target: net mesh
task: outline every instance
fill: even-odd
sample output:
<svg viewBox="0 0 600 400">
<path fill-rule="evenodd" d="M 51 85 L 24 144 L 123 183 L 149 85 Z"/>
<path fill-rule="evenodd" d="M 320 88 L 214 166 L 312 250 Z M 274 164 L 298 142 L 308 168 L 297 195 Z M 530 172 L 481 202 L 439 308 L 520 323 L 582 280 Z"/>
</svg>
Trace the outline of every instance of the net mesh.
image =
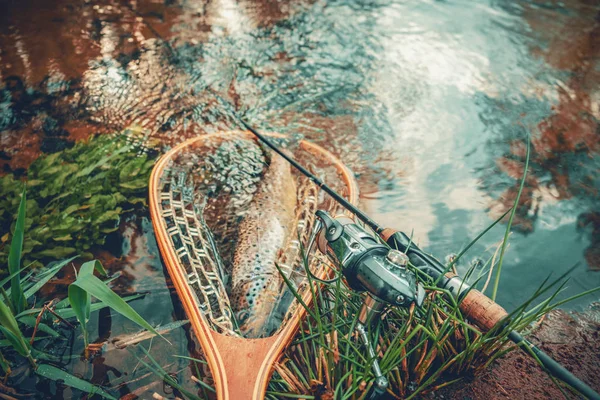
<svg viewBox="0 0 600 400">
<path fill-rule="evenodd" d="M 260 181 L 267 163 L 264 154 L 256 142 L 243 135 L 230 135 L 226 138 L 220 138 L 183 148 L 169 159 L 161 173 L 159 189 L 160 211 L 169 240 L 177 259 L 177 268 L 181 269 L 192 292 L 199 311 L 211 328 L 223 334 L 239 336 L 228 295 L 228 285 L 233 253 L 235 248 L 238 227 Z M 305 252 L 315 219 L 315 211 L 320 208 L 335 214 L 341 211 L 337 203 L 324 196 L 312 182 L 296 173 L 293 177 L 297 183 L 297 197 L 295 227 L 276 261 L 281 271 L 293 285 L 295 290 L 302 296 L 308 287 L 304 260 Z M 321 178 L 329 182 L 340 182 L 333 187 L 344 195 L 347 189 L 338 175 L 337 169 L 308 151 L 296 150 L 294 157 L 313 170 L 320 171 Z M 282 327 L 299 305 L 283 280 L 278 308 Z M 309 255 L 311 271 L 318 276 L 324 274 L 325 260 L 316 252 Z"/>
<path fill-rule="evenodd" d="M 187 283 L 193 290 L 196 302 L 203 316 L 216 328 L 222 333 L 235 334 L 233 330 L 233 318 L 228 296 L 224 284 L 223 267 L 219 263 L 219 259 L 210 230 L 206 226 L 202 212 L 196 207 L 193 192 L 188 185 L 185 173 L 181 171 L 176 175 L 163 180 L 160 197 L 160 204 L 161 214 L 166 224 L 168 236 L 179 262 L 179 266 L 184 269 Z M 172 160 L 169 166 L 170 171 L 176 169 Z"/>
</svg>

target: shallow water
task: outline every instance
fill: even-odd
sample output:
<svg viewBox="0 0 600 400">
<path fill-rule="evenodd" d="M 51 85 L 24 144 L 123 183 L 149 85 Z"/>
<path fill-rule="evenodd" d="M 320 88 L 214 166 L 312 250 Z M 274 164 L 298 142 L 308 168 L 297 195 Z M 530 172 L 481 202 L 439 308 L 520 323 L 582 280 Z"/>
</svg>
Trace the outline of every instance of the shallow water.
<svg viewBox="0 0 600 400">
<path fill-rule="evenodd" d="M 380 223 L 411 232 L 420 245 L 441 258 L 457 252 L 512 204 L 523 171 L 526 137 L 531 136 L 531 161 L 526 187 L 519 203 L 500 285 L 499 302 L 510 310 L 524 300 L 550 272 L 557 276 L 578 262 L 566 293 L 573 294 L 600 285 L 600 249 L 600 205 L 598 193 L 600 94 L 600 6 L 594 1 L 429 1 L 417 2 L 369 1 L 297 2 L 255 1 L 100 1 L 5 1 L 0 2 L 0 141 L 2 145 L 0 161 L 5 172 L 22 172 L 42 152 L 55 152 L 93 134 L 109 134 L 133 125 L 143 126 L 145 134 L 131 138 L 143 147 L 162 150 L 195 135 L 238 127 L 231 113 L 214 92 L 226 99 L 253 125 L 265 130 L 302 134 L 341 157 L 356 173 L 362 190 L 362 206 Z M 122 270 L 123 291 L 151 291 L 132 305 L 154 325 L 182 317 L 178 304 L 172 302 L 146 214 L 137 216 L 136 220 L 122 223 L 121 236 L 113 235 L 105 248 L 95 251 L 114 271 Z M 130 371 L 137 362 L 116 351 L 92 366 L 72 360 L 70 366 L 88 379 L 113 365 L 120 371 Z M 503 235 L 505 224 L 492 229 L 467 255 L 459 268 L 464 273 L 473 257 L 490 258 Z M 103 315 L 98 330 L 112 336 L 137 330 L 113 315 L 111 325 Z M 187 329 L 173 332 L 182 354 L 194 347 Z M 581 299 L 573 307 L 582 308 L 598 297 Z"/>
</svg>

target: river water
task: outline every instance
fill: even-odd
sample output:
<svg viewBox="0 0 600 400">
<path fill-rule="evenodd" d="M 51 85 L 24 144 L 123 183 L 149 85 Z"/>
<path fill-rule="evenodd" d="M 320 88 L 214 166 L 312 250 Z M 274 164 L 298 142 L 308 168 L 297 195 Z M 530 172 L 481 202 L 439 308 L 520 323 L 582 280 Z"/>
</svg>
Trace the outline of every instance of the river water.
<svg viewBox="0 0 600 400">
<path fill-rule="evenodd" d="M 229 110 L 213 96 L 215 92 L 229 101 L 249 123 L 263 130 L 301 134 L 336 154 L 355 172 L 361 188 L 361 206 L 381 224 L 411 232 L 420 246 L 442 259 L 458 252 L 513 204 L 523 174 L 527 139 L 531 139 L 531 158 L 525 187 L 517 208 L 497 300 L 510 310 L 526 299 L 551 272 L 555 277 L 577 264 L 564 295 L 571 295 L 600 285 L 600 223 L 599 176 L 600 156 L 600 5 L 594 1 L 312 1 L 137 1 L 1 0 L 0 5 L 0 160 L 4 173 L 21 173 L 42 153 L 53 153 L 95 134 L 109 134 L 136 125 L 144 130 L 143 138 L 135 138 L 141 146 L 164 150 L 195 135 L 238 128 Z M 131 304 L 153 324 L 165 324 L 182 316 L 176 298 L 171 299 L 147 214 L 142 213 L 122 222 L 119 236 L 95 254 L 126 277 L 127 291 L 151 291 L 145 298 Z M 93 364 L 71 361 L 71 369 L 108 386 L 123 378 L 108 378 L 131 370 L 137 363 L 109 353 Z M 473 261 L 490 258 L 504 234 L 505 222 L 488 232 L 459 263 L 459 272 L 465 272 Z M 99 320 L 99 336 L 135 331 L 133 324 L 105 314 Z M 197 352 L 186 328 L 173 332 L 182 355 Z M 583 309 L 596 297 L 579 300 L 570 307 Z M 174 354 L 173 348 L 163 347 L 164 354 Z"/>
</svg>

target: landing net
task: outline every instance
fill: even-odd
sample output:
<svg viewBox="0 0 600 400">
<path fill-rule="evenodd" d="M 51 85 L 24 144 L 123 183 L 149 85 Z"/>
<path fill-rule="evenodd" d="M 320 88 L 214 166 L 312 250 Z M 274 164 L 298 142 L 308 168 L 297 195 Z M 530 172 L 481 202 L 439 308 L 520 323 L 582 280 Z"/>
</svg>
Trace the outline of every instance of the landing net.
<svg viewBox="0 0 600 400">
<path fill-rule="evenodd" d="M 182 271 L 195 303 L 203 318 L 213 330 L 226 335 L 240 336 L 229 296 L 233 259 L 239 227 L 258 189 L 268 165 L 270 153 L 262 149 L 250 135 L 239 131 L 199 141 L 189 141 L 175 148 L 165 160 L 161 161 L 162 169 L 159 173 L 156 197 L 160 200 L 157 209 L 163 221 L 169 244 L 174 251 L 176 265 Z M 326 277 L 330 271 L 324 259 L 315 252 L 309 255 L 305 254 L 317 209 L 323 209 L 335 214 L 343 211 L 336 202 L 330 199 L 306 178 L 292 171 L 297 190 L 295 218 L 289 238 L 276 260 L 280 270 L 301 297 L 307 293 L 308 285 L 305 266 L 305 255 L 310 261 L 309 269 L 317 276 Z M 339 167 L 312 147 L 301 145 L 293 149 L 293 157 L 314 172 L 318 171 L 321 178 L 346 197 L 356 188 L 348 188 L 348 177 L 342 179 Z M 300 305 L 282 278 L 281 294 L 273 316 L 277 327 L 282 327 Z"/>
</svg>

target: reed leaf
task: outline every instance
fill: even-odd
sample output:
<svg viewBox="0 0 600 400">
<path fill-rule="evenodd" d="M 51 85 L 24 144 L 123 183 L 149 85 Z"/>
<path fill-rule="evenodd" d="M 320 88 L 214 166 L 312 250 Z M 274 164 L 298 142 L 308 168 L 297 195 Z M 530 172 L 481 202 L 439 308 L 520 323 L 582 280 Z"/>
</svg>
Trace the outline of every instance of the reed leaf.
<svg viewBox="0 0 600 400">
<path fill-rule="evenodd" d="M 0 348 L 12 347 L 12 343 L 7 339 L 0 339 Z M 37 337 L 34 339 L 34 343 L 35 342 L 45 339 L 44 337 Z"/>
<path fill-rule="evenodd" d="M 46 324 L 41 322 L 37 326 L 38 331 L 46 333 L 51 336 L 55 338 L 61 337 L 61 335 L 55 330 Z M 34 328 L 37 322 L 36 318 L 32 316 L 25 316 L 18 319 L 19 323 L 26 325 L 32 328 Z"/>
<path fill-rule="evenodd" d="M 196 400 L 200 400 L 199 397 L 189 392 L 164 370 L 156 360 L 152 357 L 150 353 L 147 349 L 140 345 L 139 347 L 150 361 L 150 364 L 145 361 L 130 349 L 127 350 L 142 364 L 150 371 L 162 379 L 168 384 L 179 391 L 186 396 L 187 399 Z M 211 390 L 215 390 L 208 386 Z"/>
<path fill-rule="evenodd" d="M 75 282 L 69 286 L 69 299 L 73 294 L 73 301 L 70 303 L 78 318 L 83 317 L 88 321 L 91 310 L 90 305 L 91 303 L 90 296 L 93 296 L 118 313 L 156 335 L 162 336 L 125 301 L 109 288 L 99 279 L 90 273 L 86 274 L 80 272 Z"/>
<path fill-rule="evenodd" d="M 14 332 L 8 329 L 4 326 L 0 326 L 0 331 L 4 335 L 11 345 L 13 349 L 17 351 L 22 356 L 26 357 L 30 354 L 30 350 L 28 346 L 26 341 L 25 341 L 20 333 L 15 334 Z"/>
<path fill-rule="evenodd" d="M 68 289 L 68 296 L 70 305 L 73 312 L 81 326 L 83 331 L 85 348 L 87 348 L 88 344 L 88 336 L 87 325 L 89 321 L 91 312 L 91 294 L 77 285 L 71 284 Z"/>
<path fill-rule="evenodd" d="M 12 280 L 12 278 L 16 276 L 20 276 L 20 273 L 24 271 L 24 270 L 28 268 L 28 266 L 26 266 L 15 272 L 11 274 L 5 278 L 0 281 L 0 287 L 4 287 L 5 284 Z M 10 289 L 6 292 L 9 294 L 10 294 Z"/>
<path fill-rule="evenodd" d="M 10 375 L 11 371 L 10 365 L 2 353 L 1 351 L 0 353 L 0 367 L 6 376 Z"/>
<path fill-rule="evenodd" d="M 523 174 L 518 192 L 513 205 L 505 232 L 498 264 L 496 270 L 495 278 L 491 298 L 494 302 L 495 301 L 497 294 L 502 268 L 505 253 L 508 242 L 508 238 L 512 224 L 526 180 L 530 158 L 530 154 L 531 140 L 528 135 L 527 142 L 527 148 L 525 164 Z"/>
<path fill-rule="evenodd" d="M 67 306 L 65 307 L 57 308 L 55 311 L 59 316 L 65 319 L 69 319 L 77 316 L 76 315 L 72 307 Z M 39 314 L 42 308 L 33 308 L 24 311 L 15 317 L 18 319 L 24 316 L 30 315 L 34 315 Z M 90 309 L 91 313 L 92 312 L 98 311 L 109 306 L 99 301 L 91 304 Z M 121 298 L 125 301 L 128 302 L 141 298 L 146 295 L 142 293 L 132 295 Z M 67 296 L 67 304 L 70 304 Z"/>
<path fill-rule="evenodd" d="M 30 346 L 20 330 L 17 321 L 9 307 L 2 302 L 0 302 L 0 329 L 4 335 L 11 343 L 16 351 L 23 356 L 28 358 L 33 365 L 35 365 L 30 353 Z"/>
<path fill-rule="evenodd" d="M 26 308 L 26 302 L 20 280 L 19 274 L 16 274 L 20 269 L 22 249 L 23 249 L 26 202 L 26 191 L 24 187 L 22 192 L 22 196 L 20 201 L 14 234 L 11 243 L 8 261 L 8 269 L 11 276 L 11 304 L 9 305 L 13 310 L 16 315 Z"/>
</svg>

